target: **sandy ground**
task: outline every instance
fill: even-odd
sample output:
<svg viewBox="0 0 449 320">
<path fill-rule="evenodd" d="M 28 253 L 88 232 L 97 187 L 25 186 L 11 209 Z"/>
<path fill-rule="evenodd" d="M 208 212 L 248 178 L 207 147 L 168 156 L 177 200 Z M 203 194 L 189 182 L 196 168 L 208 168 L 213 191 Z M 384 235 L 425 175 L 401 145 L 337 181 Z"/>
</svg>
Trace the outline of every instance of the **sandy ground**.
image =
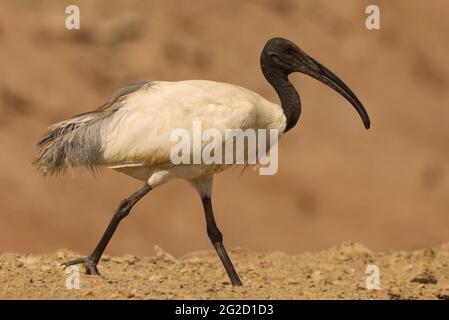
<svg viewBox="0 0 449 320">
<path fill-rule="evenodd" d="M 63 249 L 52 254 L 38 255 L 4 254 L 0 256 L 0 298 L 39 299 L 449 299 L 449 243 L 436 248 L 407 252 L 374 253 L 360 244 L 347 242 L 323 251 L 292 256 L 282 252 L 261 253 L 240 249 L 232 250 L 231 255 L 244 283 L 243 287 L 235 288 L 231 286 L 214 252 L 196 252 L 177 259 L 155 246 L 155 256 L 149 257 L 126 256 L 118 257 L 105 256 L 99 267 L 102 276 L 88 276 L 81 273 L 79 289 L 66 290 L 66 280 L 68 275 L 59 266 L 63 261 L 77 257 L 75 253 Z M 366 267 L 373 264 L 378 266 L 380 271 L 380 290 L 366 290 Z"/>
</svg>

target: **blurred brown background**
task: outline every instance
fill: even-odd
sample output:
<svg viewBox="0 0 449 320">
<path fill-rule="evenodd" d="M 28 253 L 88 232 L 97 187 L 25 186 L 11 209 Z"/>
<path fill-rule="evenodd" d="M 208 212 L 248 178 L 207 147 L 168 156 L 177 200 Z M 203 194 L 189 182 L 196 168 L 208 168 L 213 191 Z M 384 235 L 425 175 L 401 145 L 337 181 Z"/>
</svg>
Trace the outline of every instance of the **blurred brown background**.
<svg viewBox="0 0 449 320">
<path fill-rule="evenodd" d="M 214 191 L 216 215 L 228 248 L 241 246 L 256 250 L 279 250 L 295 253 L 318 250 L 346 240 L 360 241 L 374 250 L 413 249 L 449 241 L 449 40 L 448 6 L 446 0 L 346 1 L 282 1 L 278 0 L 250 1 L 12 1 L 0 0 L 0 7 L 0 178 L 0 252 L 50 252 L 62 247 L 88 254 L 97 243 L 118 203 L 142 184 L 122 174 L 106 170 L 97 179 L 79 172 L 73 177 L 43 178 L 32 169 L 30 163 L 35 154 L 35 143 L 47 126 L 75 114 L 95 108 L 107 100 L 114 89 L 127 82 L 139 79 L 171 80 L 208 79 L 234 83 L 255 91 L 278 103 L 277 95 L 262 76 L 259 65 L 259 54 L 266 40 L 276 35 L 289 38 L 347 82 L 364 103 L 372 119 L 372 129 L 366 132 L 354 110 L 341 96 L 314 80 L 298 74 L 291 77 L 302 96 L 303 112 L 298 126 L 288 133 L 280 143 L 279 170 L 276 176 L 259 176 L 254 170 L 232 170 L 216 176 Z M 176 181 L 157 189 L 138 204 L 132 214 L 122 223 L 107 250 L 110 254 L 152 255 L 154 243 L 177 256 L 193 250 L 212 249 L 206 234 L 201 203 L 195 191 L 183 181 Z M 75 3 L 81 8 L 81 31 L 65 30 L 65 7 Z M 381 30 L 367 30 L 365 9 L 368 4 L 378 4 L 381 10 Z"/>
</svg>

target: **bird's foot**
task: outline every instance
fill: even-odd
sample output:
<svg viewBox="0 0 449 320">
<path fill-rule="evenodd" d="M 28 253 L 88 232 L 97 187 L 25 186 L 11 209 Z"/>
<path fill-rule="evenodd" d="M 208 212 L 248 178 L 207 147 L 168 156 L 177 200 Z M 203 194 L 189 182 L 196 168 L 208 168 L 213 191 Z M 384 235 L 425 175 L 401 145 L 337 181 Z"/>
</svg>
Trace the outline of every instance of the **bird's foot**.
<svg viewBox="0 0 449 320">
<path fill-rule="evenodd" d="M 83 264 L 85 268 L 86 272 L 86 274 L 91 275 L 96 275 L 100 276 L 100 274 L 97 268 L 97 264 L 89 255 L 88 257 L 71 260 L 63 263 L 60 265 L 65 268 L 69 266 L 80 264 Z"/>
</svg>

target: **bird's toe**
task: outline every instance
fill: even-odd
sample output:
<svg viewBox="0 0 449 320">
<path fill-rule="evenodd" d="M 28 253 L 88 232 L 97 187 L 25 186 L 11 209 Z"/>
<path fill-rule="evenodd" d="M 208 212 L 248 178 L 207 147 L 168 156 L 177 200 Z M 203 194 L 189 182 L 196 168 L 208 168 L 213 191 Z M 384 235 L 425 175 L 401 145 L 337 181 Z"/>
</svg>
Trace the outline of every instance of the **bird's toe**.
<svg viewBox="0 0 449 320">
<path fill-rule="evenodd" d="M 84 265 L 86 272 L 86 274 L 91 275 L 96 275 L 100 276 L 101 275 L 98 270 L 97 265 L 98 264 L 89 257 L 84 257 L 86 258 L 81 258 L 73 260 L 67 261 L 61 264 L 61 266 L 65 268 L 73 265 L 82 264 Z"/>
<path fill-rule="evenodd" d="M 80 264 L 85 262 L 86 260 L 86 258 L 81 258 L 77 259 L 68 261 L 62 263 L 61 266 L 65 268 L 69 266 Z"/>
</svg>

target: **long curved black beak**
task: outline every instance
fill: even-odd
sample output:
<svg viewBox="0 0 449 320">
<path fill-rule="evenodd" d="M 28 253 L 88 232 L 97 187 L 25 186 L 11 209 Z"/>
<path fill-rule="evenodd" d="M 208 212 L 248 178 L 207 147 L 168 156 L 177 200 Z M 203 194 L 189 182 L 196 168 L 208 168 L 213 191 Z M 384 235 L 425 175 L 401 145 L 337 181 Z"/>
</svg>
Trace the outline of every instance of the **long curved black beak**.
<svg viewBox="0 0 449 320">
<path fill-rule="evenodd" d="M 309 56 L 302 51 L 299 58 L 298 69 L 297 71 L 308 75 L 316 79 L 331 88 L 338 92 L 348 100 L 353 106 L 356 110 L 360 116 L 366 129 L 370 129 L 370 120 L 368 114 L 360 101 L 357 97 L 347 85 L 339 78 L 332 72 L 314 59 Z"/>
</svg>

